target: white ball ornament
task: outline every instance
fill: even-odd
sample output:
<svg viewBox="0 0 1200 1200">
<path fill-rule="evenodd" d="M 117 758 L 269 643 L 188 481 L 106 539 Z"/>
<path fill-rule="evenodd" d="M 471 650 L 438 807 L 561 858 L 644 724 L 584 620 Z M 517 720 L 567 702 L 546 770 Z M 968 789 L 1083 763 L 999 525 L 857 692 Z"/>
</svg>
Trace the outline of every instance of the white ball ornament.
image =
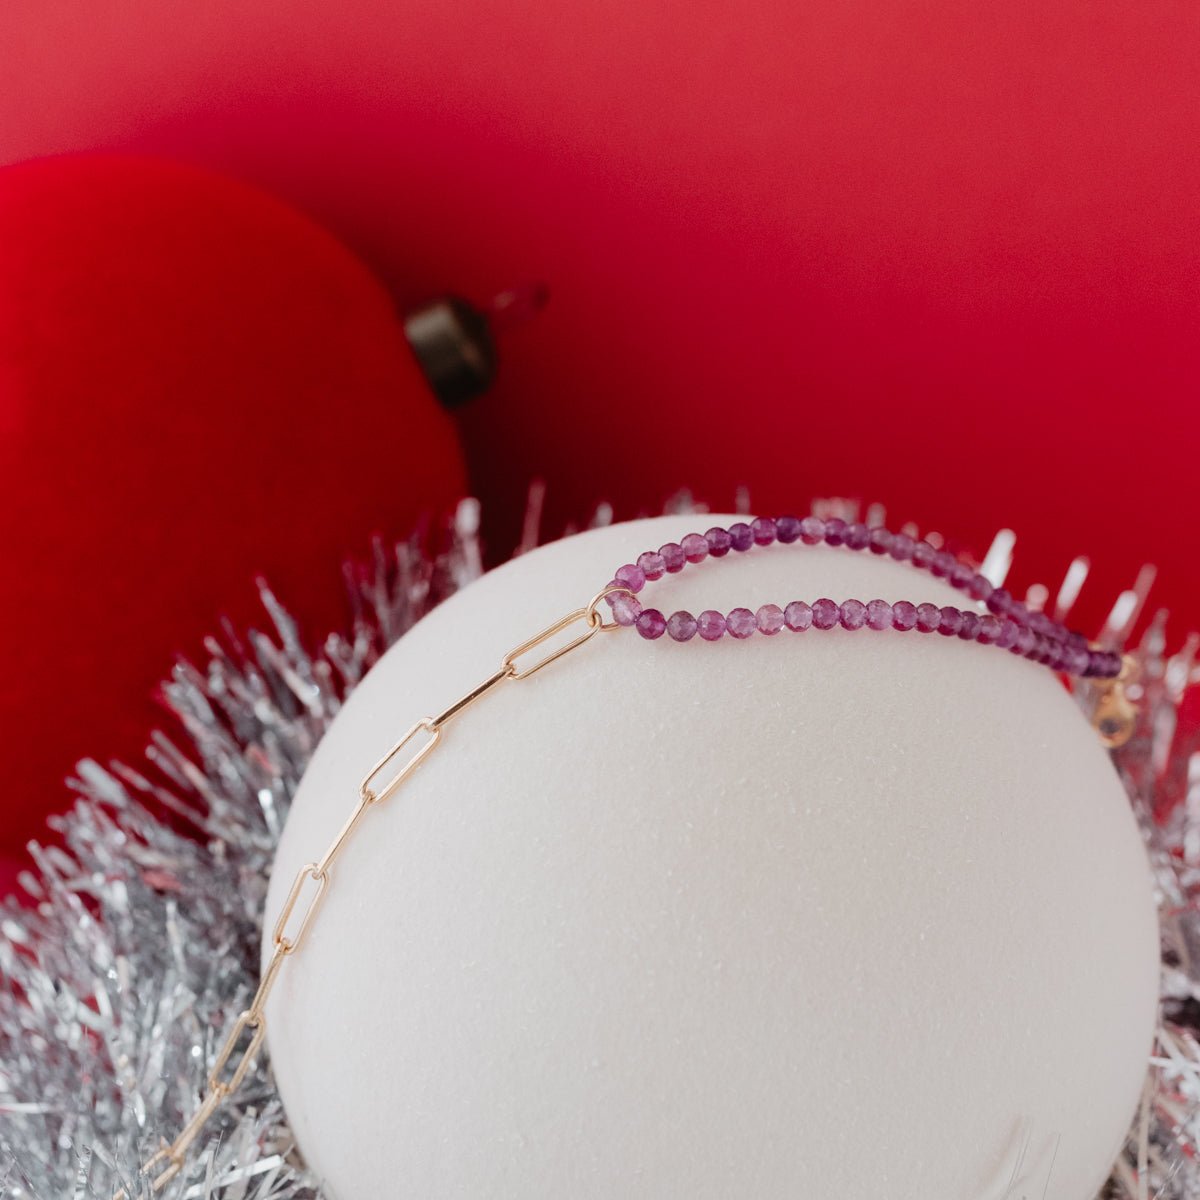
<svg viewBox="0 0 1200 1200">
<path fill-rule="evenodd" d="M 931 1200 L 1092 1200 L 1109 1171 L 1139 1099 L 1155 1022 L 1159 944 L 1148 865 L 1125 794 L 1097 737 L 1049 670 L 993 648 L 920 633 L 829 630 L 706 643 L 647 642 L 628 629 L 598 637 L 536 676 L 499 687 L 455 721 L 396 796 L 370 810 L 333 870 L 327 894 L 302 950 L 286 962 L 266 1012 L 272 1066 L 301 1150 L 335 1200 Z M 415 719 L 438 712 L 496 669 L 505 652 L 588 598 L 639 552 L 725 518 L 672 517 L 633 522 L 561 540 L 499 568 L 437 608 L 390 650 L 357 689 L 313 756 L 283 835 L 268 899 L 268 932 L 300 864 L 319 858 L 353 806 L 362 775 Z M 865 553 L 795 544 L 730 555 L 649 584 L 641 599 L 667 612 L 828 597 L 965 603 L 962 595 L 922 571 Z"/>
</svg>

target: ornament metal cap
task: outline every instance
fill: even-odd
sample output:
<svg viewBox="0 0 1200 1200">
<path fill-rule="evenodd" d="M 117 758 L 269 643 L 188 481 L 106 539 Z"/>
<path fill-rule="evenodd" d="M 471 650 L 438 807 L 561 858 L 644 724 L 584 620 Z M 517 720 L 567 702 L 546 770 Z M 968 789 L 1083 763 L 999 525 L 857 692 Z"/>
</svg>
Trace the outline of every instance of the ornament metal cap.
<svg viewBox="0 0 1200 1200">
<path fill-rule="evenodd" d="M 494 381 L 498 359 L 494 334 L 535 315 L 548 301 L 544 285 L 534 284 L 501 292 L 484 310 L 455 295 L 444 296 L 408 314 L 404 320 L 405 334 L 422 370 L 443 406 L 453 410 L 487 390 Z"/>
<path fill-rule="evenodd" d="M 483 313 L 458 296 L 446 296 L 407 315 L 404 321 L 405 334 L 423 372 L 441 403 L 448 408 L 456 408 L 487 390 L 494 380 L 497 361 L 496 350 L 489 322 Z"/>
</svg>

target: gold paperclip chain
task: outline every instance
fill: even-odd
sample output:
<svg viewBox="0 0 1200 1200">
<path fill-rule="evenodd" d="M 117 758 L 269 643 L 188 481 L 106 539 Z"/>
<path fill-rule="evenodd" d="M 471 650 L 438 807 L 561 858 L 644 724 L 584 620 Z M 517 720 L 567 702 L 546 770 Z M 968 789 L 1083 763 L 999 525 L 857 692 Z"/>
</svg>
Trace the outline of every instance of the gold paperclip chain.
<svg viewBox="0 0 1200 1200">
<path fill-rule="evenodd" d="M 618 628 L 617 623 L 604 621 L 598 606 L 613 593 L 633 594 L 626 588 L 611 586 L 596 595 L 586 606 L 572 611 L 505 655 L 498 670 L 436 717 L 418 719 L 361 781 L 356 807 L 319 861 L 307 863 L 299 869 L 272 932 L 273 953 L 249 1007 L 238 1015 L 209 1073 L 206 1092 L 197 1110 L 171 1143 L 165 1142 L 141 1167 L 142 1175 L 150 1179 L 152 1194 L 160 1191 L 183 1170 L 187 1152 L 225 1100 L 237 1091 L 259 1052 L 266 1034 L 265 1005 L 285 961 L 301 948 L 327 892 L 333 866 L 363 817 L 375 806 L 391 798 L 439 742 L 446 725 L 499 684 L 526 679 L 587 642 L 597 633 Z M 536 651 L 556 637 L 581 624 L 579 633 L 537 655 Z M 114 1192 L 114 1200 L 129 1200 L 129 1193 L 124 1187 Z M 418 748 L 404 755 L 414 742 Z"/>
</svg>

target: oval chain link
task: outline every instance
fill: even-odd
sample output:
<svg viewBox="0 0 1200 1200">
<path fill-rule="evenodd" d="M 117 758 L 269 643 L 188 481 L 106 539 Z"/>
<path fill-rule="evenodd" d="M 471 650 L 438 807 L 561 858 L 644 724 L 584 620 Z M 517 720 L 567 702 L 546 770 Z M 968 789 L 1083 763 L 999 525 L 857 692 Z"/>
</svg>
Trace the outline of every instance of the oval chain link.
<svg viewBox="0 0 1200 1200">
<path fill-rule="evenodd" d="M 213 1064 L 201 1104 L 172 1142 L 165 1142 L 141 1167 L 141 1174 L 150 1181 L 152 1193 L 158 1193 L 183 1170 L 187 1152 L 225 1100 L 237 1091 L 262 1047 L 266 1034 L 265 1005 L 285 961 L 301 948 L 325 897 L 335 862 L 361 822 L 373 807 L 390 799 L 439 743 L 445 727 L 477 700 L 504 682 L 524 680 L 588 642 L 596 633 L 618 629 L 616 622 L 605 622 L 598 606 L 613 593 L 633 595 L 627 588 L 611 586 L 598 593 L 586 606 L 572 611 L 505 655 L 498 670 L 434 718 L 422 717 L 383 756 L 361 781 L 357 805 L 319 861 L 306 863 L 296 875 L 272 932 L 273 952 L 249 1007 L 239 1013 Z M 554 644 L 556 638 L 582 622 L 583 628 L 561 644 Z M 114 1200 L 129 1200 L 129 1193 L 124 1187 L 114 1192 Z M 425 738 L 407 756 L 403 753 L 424 734 Z M 541 649 L 540 657 L 528 658 Z"/>
</svg>

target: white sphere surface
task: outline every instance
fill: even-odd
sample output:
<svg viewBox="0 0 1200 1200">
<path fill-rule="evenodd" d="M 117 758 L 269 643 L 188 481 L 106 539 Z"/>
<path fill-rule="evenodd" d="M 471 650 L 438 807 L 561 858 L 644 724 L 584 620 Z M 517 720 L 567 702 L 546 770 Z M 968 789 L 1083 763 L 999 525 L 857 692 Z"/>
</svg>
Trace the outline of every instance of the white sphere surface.
<svg viewBox="0 0 1200 1200">
<path fill-rule="evenodd" d="M 372 809 L 343 853 L 305 946 L 285 966 L 267 1010 L 272 1065 L 301 1150 L 336 1200 L 1019 1200 L 1091 1200 L 1107 1175 L 1139 1098 L 1155 1021 L 1159 945 L 1148 865 L 1124 792 L 1096 736 L 1049 670 L 997 650 L 931 634 L 839 630 L 705 643 L 647 642 L 628 629 L 600 636 L 532 678 L 504 684 L 458 718 L 396 796 Z M 313 756 L 282 839 L 268 901 L 268 932 L 300 863 L 318 859 L 351 810 L 362 775 L 419 716 L 434 715 L 496 669 L 507 651 L 587 599 L 639 552 L 726 518 L 671 517 L 634 522 L 567 538 L 502 566 L 437 608 L 385 655 L 352 696 Z M 963 603 L 963 596 L 922 571 L 868 554 L 795 544 L 716 559 L 648 585 L 641 599 L 667 612 L 822 597 Z"/>
</svg>

